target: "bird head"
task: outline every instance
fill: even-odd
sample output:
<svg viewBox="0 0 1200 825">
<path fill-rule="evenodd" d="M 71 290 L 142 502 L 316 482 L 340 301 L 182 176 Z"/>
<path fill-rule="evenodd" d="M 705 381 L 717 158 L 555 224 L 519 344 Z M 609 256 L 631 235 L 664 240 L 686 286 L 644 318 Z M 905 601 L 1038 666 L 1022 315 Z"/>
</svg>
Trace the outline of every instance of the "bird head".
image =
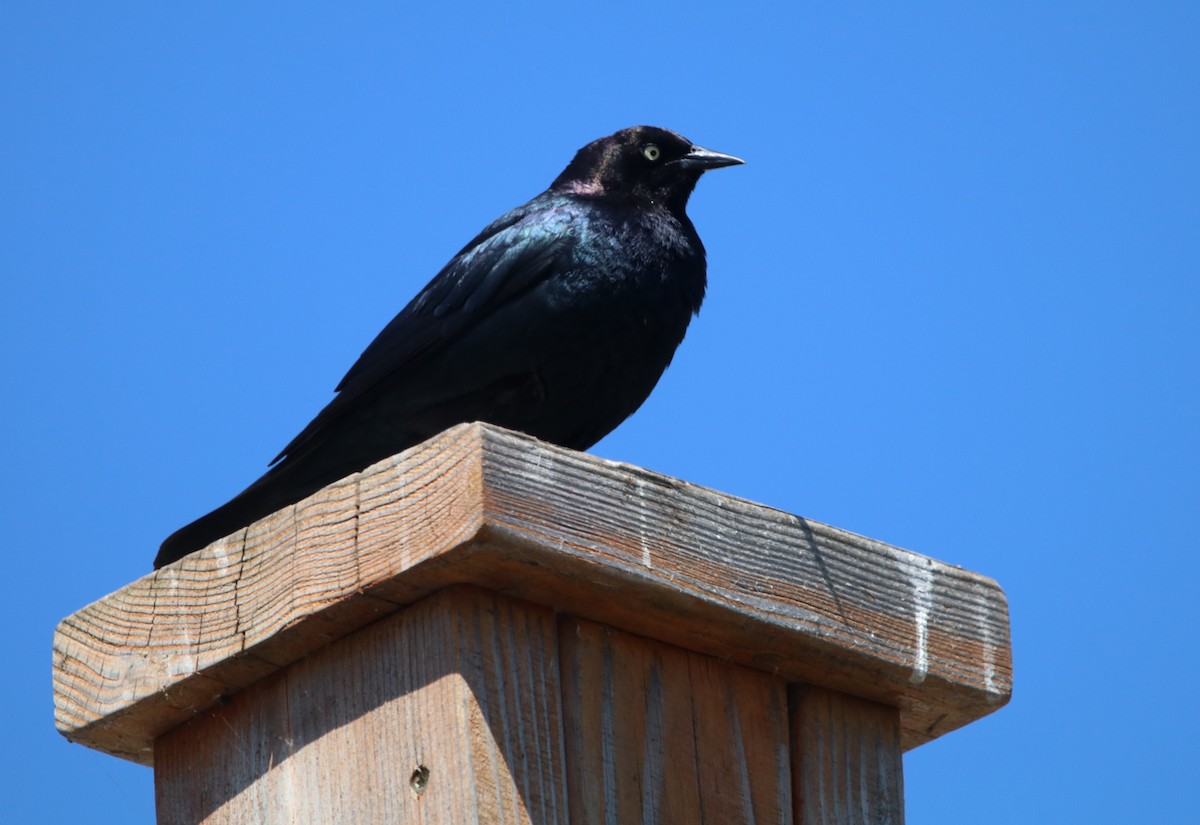
<svg viewBox="0 0 1200 825">
<path fill-rule="evenodd" d="M 552 185 L 553 189 L 581 194 L 608 195 L 652 202 L 682 212 L 700 176 L 707 170 L 744 163 L 741 159 L 700 147 L 675 132 L 651 126 L 638 126 L 625 129 L 584 146 Z"/>
</svg>

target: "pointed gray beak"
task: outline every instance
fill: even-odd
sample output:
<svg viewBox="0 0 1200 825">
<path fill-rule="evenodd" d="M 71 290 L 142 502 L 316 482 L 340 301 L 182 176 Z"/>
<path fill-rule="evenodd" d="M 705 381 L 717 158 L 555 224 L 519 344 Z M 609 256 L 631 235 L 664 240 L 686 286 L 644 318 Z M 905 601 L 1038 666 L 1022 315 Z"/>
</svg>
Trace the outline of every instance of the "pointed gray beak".
<svg viewBox="0 0 1200 825">
<path fill-rule="evenodd" d="M 703 171 L 723 167 L 743 164 L 744 161 L 734 156 L 717 152 L 697 146 L 693 146 L 687 155 L 680 159 L 678 163 L 686 168 Z"/>
</svg>

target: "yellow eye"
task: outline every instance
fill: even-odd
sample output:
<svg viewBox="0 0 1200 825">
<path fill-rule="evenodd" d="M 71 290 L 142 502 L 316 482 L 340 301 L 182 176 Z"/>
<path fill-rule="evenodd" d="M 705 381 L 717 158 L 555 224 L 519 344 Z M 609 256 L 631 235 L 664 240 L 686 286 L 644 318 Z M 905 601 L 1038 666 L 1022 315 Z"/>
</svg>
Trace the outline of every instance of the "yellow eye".
<svg viewBox="0 0 1200 825">
<path fill-rule="evenodd" d="M 643 154 L 646 159 L 653 162 L 658 160 L 660 156 L 660 150 L 658 146 L 654 144 L 647 144 L 643 149 Z"/>
</svg>

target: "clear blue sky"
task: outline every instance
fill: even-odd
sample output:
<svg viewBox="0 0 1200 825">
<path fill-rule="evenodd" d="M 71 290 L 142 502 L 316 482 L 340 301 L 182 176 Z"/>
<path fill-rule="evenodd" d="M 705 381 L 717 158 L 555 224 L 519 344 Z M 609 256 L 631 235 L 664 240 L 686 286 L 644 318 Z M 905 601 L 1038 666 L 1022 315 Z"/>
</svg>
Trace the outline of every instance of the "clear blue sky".
<svg viewBox="0 0 1200 825">
<path fill-rule="evenodd" d="M 1194 775 L 1200 764 L 1197 519 L 1200 498 L 1200 7 L 1196 3 L 778 4 L 739 8 L 729 3 L 510 4 L 480 11 L 453 4 L 208 4 L 8 3 L 0 27 L 0 344 L 4 350 L 3 623 L 10 635 L 1 689 L 6 757 L 3 819 L 14 822 L 152 823 L 152 772 L 65 742 L 52 728 L 49 645 L 56 620 L 147 572 L 160 539 L 244 487 L 319 408 L 362 348 L 444 261 L 491 218 L 541 191 L 583 143 L 631 124 L 657 123 L 749 162 L 703 179 L 689 210 L 710 251 L 709 301 L 660 387 L 640 412 L 593 451 L 907 547 L 997 578 L 1011 599 L 1017 690 L 1008 708 L 906 756 L 909 822 L 1180 822 L 1194 815 Z"/>
</svg>

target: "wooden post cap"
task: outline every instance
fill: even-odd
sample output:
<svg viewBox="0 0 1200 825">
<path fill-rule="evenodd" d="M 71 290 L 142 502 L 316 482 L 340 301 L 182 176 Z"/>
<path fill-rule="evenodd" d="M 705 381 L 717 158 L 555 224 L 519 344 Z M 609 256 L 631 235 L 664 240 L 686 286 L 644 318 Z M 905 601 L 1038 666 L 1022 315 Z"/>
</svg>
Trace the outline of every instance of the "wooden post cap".
<svg viewBox="0 0 1200 825">
<path fill-rule="evenodd" d="M 53 678 L 56 725 L 68 739 L 139 763 L 152 764 L 154 739 L 229 696 L 377 619 L 453 584 L 473 585 L 778 676 L 899 708 L 902 746 L 907 750 L 990 713 L 1008 702 L 1013 684 L 1006 596 L 993 580 L 899 548 L 655 473 L 549 445 L 487 424 L 457 426 L 124 587 L 61 621 L 55 633 Z"/>
</svg>

